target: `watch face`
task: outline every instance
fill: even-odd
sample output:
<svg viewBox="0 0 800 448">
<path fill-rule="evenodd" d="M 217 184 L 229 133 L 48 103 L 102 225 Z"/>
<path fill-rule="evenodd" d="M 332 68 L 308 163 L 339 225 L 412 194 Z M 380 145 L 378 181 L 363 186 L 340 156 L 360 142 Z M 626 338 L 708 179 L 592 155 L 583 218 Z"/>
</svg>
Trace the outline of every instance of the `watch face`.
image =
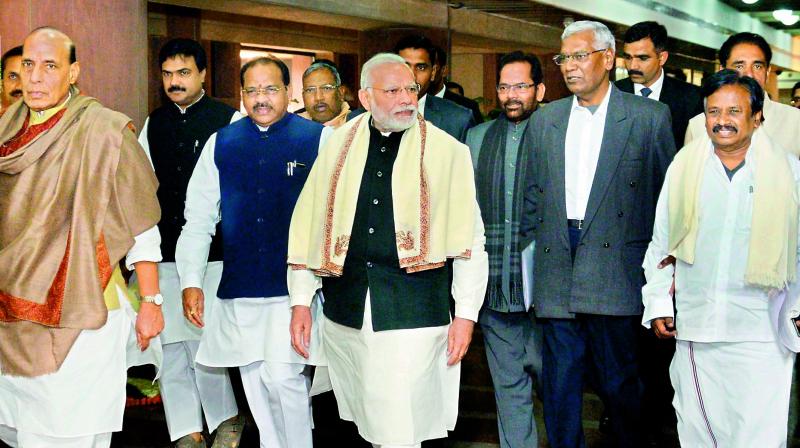
<svg viewBox="0 0 800 448">
<path fill-rule="evenodd" d="M 154 298 L 154 303 L 157 305 L 162 305 L 163 301 L 163 296 L 160 294 L 156 294 Z"/>
</svg>

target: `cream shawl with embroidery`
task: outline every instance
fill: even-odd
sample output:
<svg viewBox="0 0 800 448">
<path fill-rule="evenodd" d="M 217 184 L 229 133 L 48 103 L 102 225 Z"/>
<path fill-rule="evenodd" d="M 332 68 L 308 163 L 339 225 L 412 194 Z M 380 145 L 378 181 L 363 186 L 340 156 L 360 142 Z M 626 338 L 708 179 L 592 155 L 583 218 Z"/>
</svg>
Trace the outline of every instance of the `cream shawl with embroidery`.
<svg viewBox="0 0 800 448">
<path fill-rule="evenodd" d="M 468 147 L 427 122 L 419 115 L 417 122 L 403 134 L 397 158 L 393 166 L 392 189 L 397 251 L 401 267 L 409 273 L 443 266 L 447 258 L 470 258 L 476 209 L 473 169 Z M 309 269 L 321 276 L 338 276 L 342 274 L 354 220 L 359 191 L 368 153 L 371 113 L 364 113 L 335 131 L 321 150 L 295 207 L 289 233 L 288 262 L 294 269 Z"/>
</svg>

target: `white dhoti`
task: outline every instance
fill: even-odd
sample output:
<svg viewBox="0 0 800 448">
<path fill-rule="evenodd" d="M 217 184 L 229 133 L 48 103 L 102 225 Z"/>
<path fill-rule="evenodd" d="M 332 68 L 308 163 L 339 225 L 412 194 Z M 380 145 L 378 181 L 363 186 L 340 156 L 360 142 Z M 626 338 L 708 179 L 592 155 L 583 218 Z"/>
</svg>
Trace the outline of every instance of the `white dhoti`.
<svg viewBox="0 0 800 448">
<path fill-rule="evenodd" d="M 51 374 L 31 378 L 0 375 L 0 438 L 7 444 L 26 448 L 53 447 L 97 448 L 110 446 L 112 432 L 121 431 L 126 398 L 127 367 L 147 362 L 158 365 L 161 358 L 161 346 L 158 338 L 152 339 L 148 350 L 143 353 L 138 350 L 134 328 L 135 316 L 123 292 L 118 289 L 121 309 L 109 311 L 106 324 L 97 330 L 85 330 L 80 333 L 59 370 Z"/>
<path fill-rule="evenodd" d="M 164 354 L 163 367 L 159 383 L 170 438 L 174 441 L 191 433 L 202 432 L 204 415 L 209 432 L 213 432 L 222 422 L 239 414 L 227 369 L 197 365 L 195 359 L 199 347 L 202 330 L 187 321 L 183 315 L 182 294 L 177 269 L 175 263 L 160 263 L 158 268 L 160 289 L 165 301 L 162 306 L 165 322 L 165 328 L 161 335 Z M 216 301 L 216 294 L 222 272 L 222 262 L 208 262 L 203 284 L 204 297 L 204 319 L 208 320 L 213 313 L 213 307 Z"/>
<path fill-rule="evenodd" d="M 449 326 L 445 326 L 375 332 L 372 328 L 370 299 L 368 292 L 362 329 L 356 330 L 323 318 L 322 329 L 329 371 L 341 418 L 355 422 L 362 437 L 376 446 L 415 446 L 425 440 L 447 437 L 447 430 L 453 430 L 457 421 L 460 378 L 460 363 L 447 367 L 447 340 Z"/>
<path fill-rule="evenodd" d="M 242 298 L 216 301 L 212 315 L 207 317 L 196 361 L 204 366 L 215 367 L 239 367 L 248 404 L 259 429 L 261 448 L 312 448 L 312 424 L 309 392 L 310 384 L 306 366 L 320 364 L 322 360 L 318 325 L 313 326 L 310 351 L 311 357 L 307 360 L 295 353 L 291 346 L 290 332 L 291 312 L 288 296 L 270 298 Z M 315 302 L 312 308 L 312 315 L 320 314 L 320 309 Z"/>
<path fill-rule="evenodd" d="M 787 439 L 787 421 L 794 354 L 786 351 L 776 342 L 729 342 L 701 343 L 678 340 L 675 354 L 670 367 L 670 376 L 675 392 L 673 402 L 678 419 L 678 430 L 681 446 L 689 448 L 700 447 L 747 448 L 758 447 L 785 447 Z"/>
</svg>

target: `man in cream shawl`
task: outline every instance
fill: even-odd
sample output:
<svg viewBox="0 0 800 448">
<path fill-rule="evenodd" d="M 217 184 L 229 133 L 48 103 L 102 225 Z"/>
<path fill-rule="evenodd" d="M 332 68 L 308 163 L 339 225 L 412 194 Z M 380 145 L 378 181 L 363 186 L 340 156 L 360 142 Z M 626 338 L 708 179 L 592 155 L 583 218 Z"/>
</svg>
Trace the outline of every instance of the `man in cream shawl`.
<svg viewBox="0 0 800 448">
<path fill-rule="evenodd" d="M 483 226 L 477 205 L 469 148 L 422 119 L 417 110 L 418 85 L 402 57 L 380 53 L 369 60 L 362 69 L 360 99 L 369 111 L 339 128 L 323 147 L 295 207 L 290 229 L 288 282 L 293 314 L 290 328 L 294 350 L 308 357 L 312 321 L 309 305 L 320 288 L 325 301 L 323 318 L 315 324 L 321 326 L 322 349 L 329 362 L 329 371 L 341 418 L 355 422 L 362 437 L 377 447 L 419 447 L 423 440 L 445 437 L 456 421 L 461 358 L 466 354 L 486 289 L 488 266 Z M 455 317 L 451 319 L 448 303 L 451 291 L 455 302 Z M 448 276 L 448 263 L 452 263 L 452 284 Z"/>
<path fill-rule="evenodd" d="M 800 164 L 761 129 L 764 92 L 756 81 L 727 68 L 705 79 L 702 91 L 705 101 L 706 135 L 691 142 L 678 153 L 668 170 L 657 206 L 653 237 L 643 263 L 648 283 L 643 288 L 644 311 L 643 326 L 653 329 L 659 338 L 677 338 L 676 351 L 670 369 L 681 446 L 760 447 L 785 446 L 793 357 L 779 341 L 770 310 L 796 303 L 800 292 L 797 282 L 798 183 L 800 179 Z"/>
</svg>

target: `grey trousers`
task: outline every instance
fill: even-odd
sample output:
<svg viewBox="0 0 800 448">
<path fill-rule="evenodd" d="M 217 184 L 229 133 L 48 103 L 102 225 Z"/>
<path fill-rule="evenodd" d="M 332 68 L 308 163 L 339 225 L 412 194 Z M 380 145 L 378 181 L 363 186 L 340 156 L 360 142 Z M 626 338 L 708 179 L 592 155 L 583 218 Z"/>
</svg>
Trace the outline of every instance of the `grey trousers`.
<svg viewBox="0 0 800 448">
<path fill-rule="evenodd" d="M 516 312 L 506 313 L 494 311 L 483 307 L 478 320 L 483 333 L 487 359 L 494 387 L 498 413 L 498 429 L 501 448 L 538 448 L 538 434 L 533 412 L 533 389 L 540 390 L 542 362 L 542 329 L 536 324 L 533 312 Z"/>
</svg>

